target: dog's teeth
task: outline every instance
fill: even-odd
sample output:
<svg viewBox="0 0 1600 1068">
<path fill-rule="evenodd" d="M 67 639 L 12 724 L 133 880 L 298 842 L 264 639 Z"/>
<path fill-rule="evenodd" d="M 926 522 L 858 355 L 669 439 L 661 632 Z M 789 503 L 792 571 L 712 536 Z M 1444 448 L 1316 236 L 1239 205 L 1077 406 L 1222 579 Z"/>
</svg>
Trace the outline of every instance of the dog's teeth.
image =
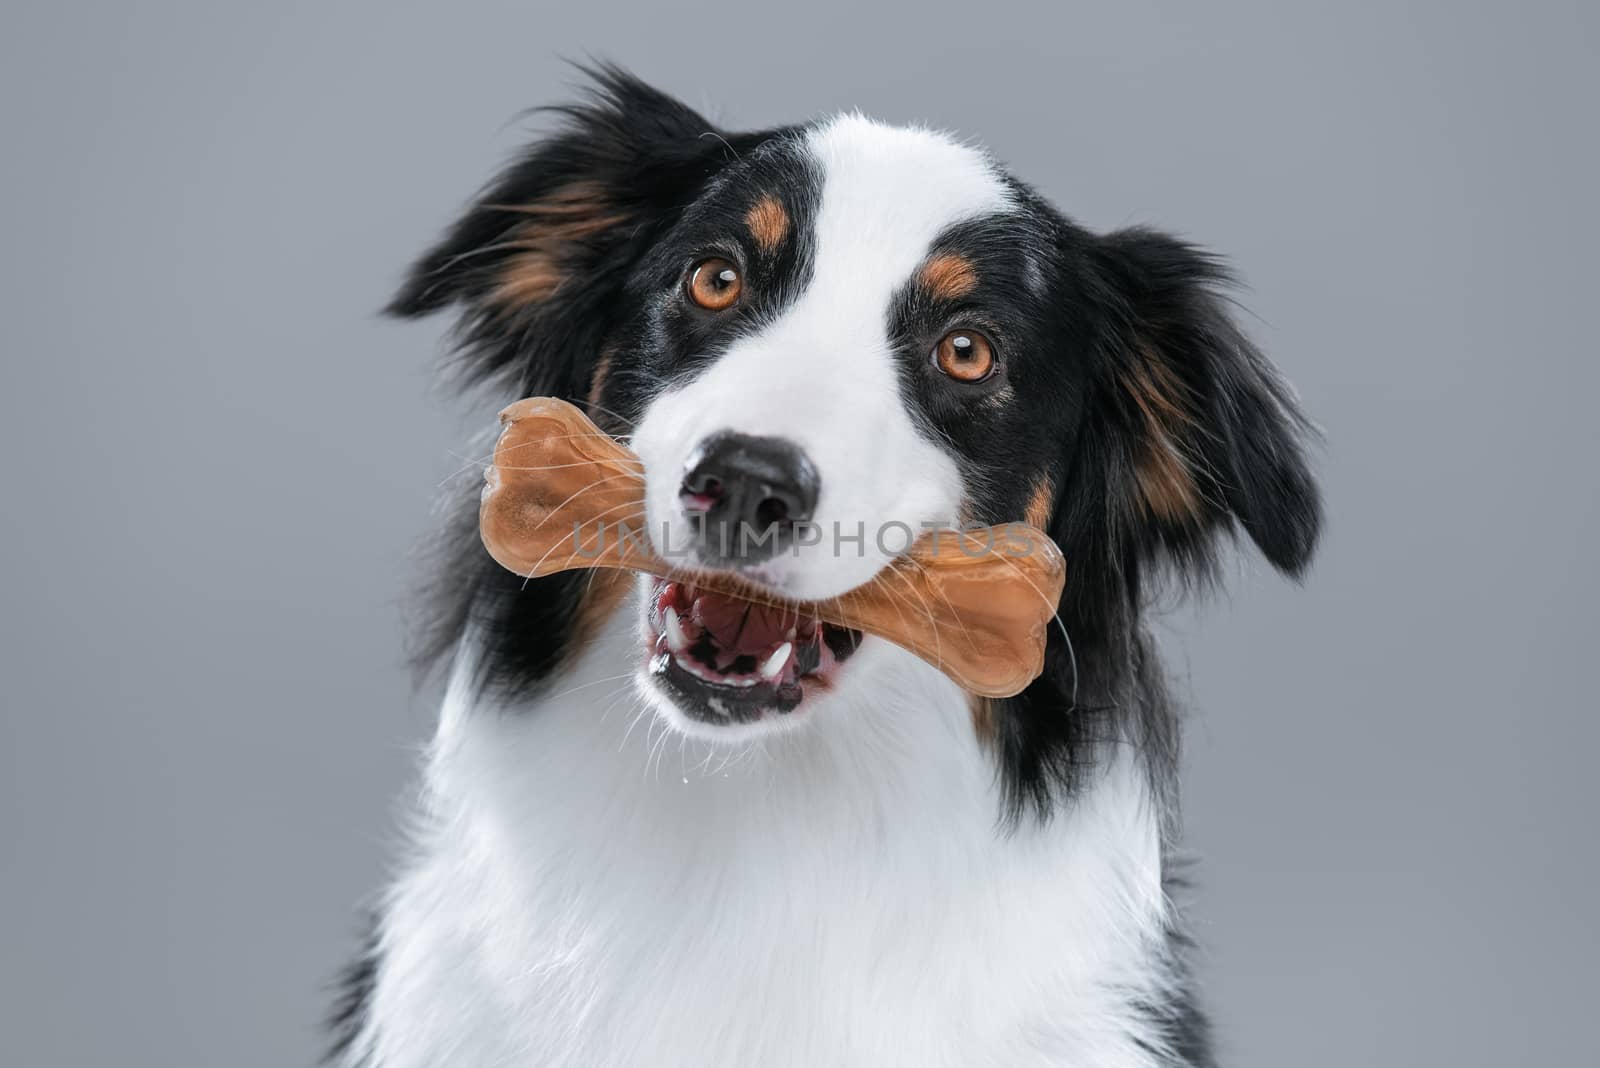
<svg viewBox="0 0 1600 1068">
<path fill-rule="evenodd" d="M 693 659 L 673 653 L 672 660 L 680 668 L 689 674 L 704 681 L 716 681 L 715 677 L 709 674 L 697 663 Z"/>
<path fill-rule="evenodd" d="M 763 679 L 770 679 L 777 677 L 784 667 L 792 651 L 793 647 L 791 642 L 785 641 L 767 659 L 760 667 L 759 673 Z"/>
<path fill-rule="evenodd" d="M 675 609 L 670 605 L 665 608 L 663 616 L 664 631 L 670 649 L 675 653 L 681 653 L 687 650 L 690 644 L 684 632 Z"/>
</svg>

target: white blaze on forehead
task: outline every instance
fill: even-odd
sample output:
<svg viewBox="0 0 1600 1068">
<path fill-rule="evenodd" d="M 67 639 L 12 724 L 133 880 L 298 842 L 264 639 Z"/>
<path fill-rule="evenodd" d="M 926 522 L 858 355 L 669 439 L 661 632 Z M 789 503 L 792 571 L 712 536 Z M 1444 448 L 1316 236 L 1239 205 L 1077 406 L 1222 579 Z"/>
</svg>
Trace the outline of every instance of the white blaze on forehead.
<svg viewBox="0 0 1600 1068">
<path fill-rule="evenodd" d="M 907 282 L 940 233 L 961 220 L 1006 209 L 1011 205 L 1010 195 L 984 154 L 941 133 L 924 129 L 887 126 L 858 115 L 844 115 L 812 131 L 808 144 L 824 175 L 823 195 L 815 227 L 816 273 L 813 285 L 849 284 L 866 287 L 884 310 L 890 295 Z"/>
<path fill-rule="evenodd" d="M 654 401 L 634 440 L 650 471 L 649 506 L 652 529 L 677 520 L 676 475 L 696 442 L 721 429 L 787 438 L 804 448 L 822 477 L 816 520 L 823 528 L 867 526 L 865 552 L 835 553 L 830 545 L 776 565 L 784 574 L 772 576 L 799 595 L 833 595 L 867 580 L 893 554 L 878 551 L 873 532 L 887 523 L 953 522 L 962 494 L 956 462 L 920 430 L 901 390 L 900 359 L 888 338 L 890 308 L 944 231 L 964 220 L 1007 210 L 1012 197 L 983 153 L 930 130 L 886 126 L 855 114 L 831 120 L 808 133 L 807 144 L 821 177 L 820 202 L 810 228 L 811 268 L 803 292 L 771 322 L 735 343 L 689 384 Z M 906 539 L 895 532 L 888 542 L 895 549 Z"/>
</svg>

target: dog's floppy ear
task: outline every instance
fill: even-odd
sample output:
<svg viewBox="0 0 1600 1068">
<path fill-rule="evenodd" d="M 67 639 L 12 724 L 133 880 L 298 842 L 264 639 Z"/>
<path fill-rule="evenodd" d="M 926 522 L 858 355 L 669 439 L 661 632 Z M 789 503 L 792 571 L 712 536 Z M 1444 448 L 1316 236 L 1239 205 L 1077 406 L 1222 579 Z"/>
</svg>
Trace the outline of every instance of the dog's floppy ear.
<svg viewBox="0 0 1600 1068">
<path fill-rule="evenodd" d="M 416 262 L 386 313 L 415 318 L 453 306 L 460 310 L 457 346 L 466 383 L 505 378 L 524 392 L 582 396 L 627 269 L 749 137 L 727 137 L 691 109 L 615 67 L 606 66 L 587 72 L 594 83 L 584 103 L 551 109 L 565 118 L 563 129 L 526 149 L 482 192 L 442 239 Z"/>
<path fill-rule="evenodd" d="M 1152 230 L 1135 228 L 1094 239 L 1090 252 L 1102 318 L 1093 362 L 1089 435 L 1084 444 L 1095 452 L 1105 526 L 1114 544 L 1106 547 L 1112 566 L 1125 573 L 1149 557 L 1166 558 L 1192 577 L 1209 569 L 1217 536 L 1241 527 L 1277 569 L 1298 577 L 1314 552 L 1322 519 L 1319 494 L 1304 457 L 1303 439 L 1312 433 L 1290 389 L 1228 314 L 1225 292 L 1231 278 L 1218 260 L 1193 246 Z"/>
</svg>

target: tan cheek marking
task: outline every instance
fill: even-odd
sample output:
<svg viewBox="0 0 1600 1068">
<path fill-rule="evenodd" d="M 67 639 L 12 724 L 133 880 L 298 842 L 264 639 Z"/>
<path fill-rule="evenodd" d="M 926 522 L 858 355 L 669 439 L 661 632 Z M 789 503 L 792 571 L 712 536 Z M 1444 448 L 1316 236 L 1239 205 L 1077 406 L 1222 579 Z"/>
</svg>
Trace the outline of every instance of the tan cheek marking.
<svg viewBox="0 0 1600 1068">
<path fill-rule="evenodd" d="M 978 283 L 977 272 L 968 260 L 956 254 L 943 253 L 934 256 L 925 263 L 919 272 L 918 279 L 922 288 L 935 298 L 946 300 L 958 299 L 973 291 Z"/>
<path fill-rule="evenodd" d="M 528 205 L 491 205 L 492 209 L 509 212 L 526 217 L 512 231 L 510 245 L 517 250 L 508 260 L 487 299 L 511 311 L 549 299 L 565 281 L 574 245 L 626 223 L 627 217 L 611 208 L 600 187 L 593 183 L 574 183 Z"/>
<path fill-rule="evenodd" d="M 765 252 L 771 252 L 780 244 L 787 234 L 790 225 L 788 215 L 782 204 L 775 196 L 768 194 L 751 207 L 746 216 L 746 223 L 758 246 Z"/>
<path fill-rule="evenodd" d="M 1053 510 L 1054 500 L 1054 489 L 1052 479 L 1047 475 L 1041 475 L 1035 485 L 1024 513 L 1024 519 L 1030 525 L 1040 530 L 1046 530 Z"/>
<path fill-rule="evenodd" d="M 1186 405 L 1186 388 L 1160 362 L 1154 354 L 1147 354 L 1143 364 L 1123 375 L 1123 385 L 1134 401 L 1143 423 L 1146 440 L 1134 467 L 1144 505 L 1155 516 L 1176 523 L 1195 522 L 1201 517 L 1201 494 L 1181 442 L 1193 420 Z"/>
</svg>

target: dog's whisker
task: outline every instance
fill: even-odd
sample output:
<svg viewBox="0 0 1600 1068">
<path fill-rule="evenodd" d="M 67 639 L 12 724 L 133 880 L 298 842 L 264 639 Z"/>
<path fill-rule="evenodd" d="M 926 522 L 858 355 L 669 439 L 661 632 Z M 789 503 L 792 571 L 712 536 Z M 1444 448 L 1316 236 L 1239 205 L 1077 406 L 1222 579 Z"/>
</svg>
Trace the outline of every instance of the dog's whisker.
<svg viewBox="0 0 1600 1068">
<path fill-rule="evenodd" d="M 585 526 L 593 524 L 599 528 L 597 532 L 600 538 L 604 538 L 605 517 L 621 509 L 632 509 L 627 515 L 612 521 L 609 525 L 615 528 L 627 529 L 629 523 L 636 519 L 641 518 L 646 514 L 646 509 L 634 501 L 625 501 L 587 517 L 583 522 Z M 616 536 L 622 537 L 620 530 Z"/>
<path fill-rule="evenodd" d="M 688 736 L 680 732 L 679 739 L 680 776 L 686 785 L 688 781 L 687 752 Z"/>
<path fill-rule="evenodd" d="M 581 555 L 583 547 L 576 541 L 580 526 L 573 529 L 554 542 L 524 576 L 523 589 L 536 577 L 543 566 L 556 551 L 568 543 L 572 543 L 571 555 L 575 557 Z M 643 512 L 636 512 L 617 521 L 612 525 L 622 525 L 641 516 Z M 600 513 L 602 516 L 621 507 L 628 507 L 636 502 L 624 502 Z M 576 494 L 569 501 L 585 491 L 600 483 L 608 480 L 603 479 L 584 487 Z M 589 581 L 591 587 L 594 580 L 594 573 L 600 569 L 590 568 L 591 573 Z M 602 524 L 597 534 L 600 539 L 604 539 L 604 527 Z"/>
<path fill-rule="evenodd" d="M 625 748 L 633 730 L 641 718 L 652 711 L 648 701 L 641 696 L 639 700 L 639 706 L 620 742 L 618 748 L 619 753 Z"/>
<path fill-rule="evenodd" d="M 549 509 L 549 513 L 540 522 L 537 526 L 541 527 L 553 516 L 560 513 L 565 507 L 585 494 L 592 491 L 600 486 L 626 478 L 639 478 L 634 472 L 622 472 L 588 482 L 553 508 Z"/>
<path fill-rule="evenodd" d="M 910 576 L 895 568 L 890 568 L 889 571 L 903 582 L 911 593 L 915 594 L 921 604 L 932 631 L 935 636 L 935 655 L 939 663 L 943 663 L 943 628 L 924 595 L 916 583 L 912 582 Z"/>
<path fill-rule="evenodd" d="M 632 672 L 628 672 L 593 680 L 579 684 L 550 696 L 547 700 L 555 701 L 593 686 L 616 682 L 620 680 L 632 678 Z"/>
<path fill-rule="evenodd" d="M 941 584 L 936 582 L 929 582 L 925 585 L 932 587 L 950 611 L 950 618 L 954 620 L 961 633 L 966 639 L 970 649 L 977 653 L 978 646 L 962 613 L 958 611 Z M 903 559 L 909 564 L 919 569 L 919 573 L 925 576 L 929 574 L 927 565 L 907 554 Z M 916 590 L 916 585 L 910 582 L 908 577 L 907 585 Z"/>
<path fill-rule="evenodd" d="M 634 512 L 613 521 L 613 526 L 620 527 L 625 530 L 629 528 L 632 522 L 645 516 L 646 510 L 641 507 Z M 585 587 L 586 593 L 592 592 L 597 578 L 603 573 L 615 573 L 612 569 L 596 567 L 588 569 L 588 579 Z M 615 507 L 626 507 L 625 503 Z M 624 536 L 618 533 L 618 537 Z"/>
<path fill-rule="evenodd" d="M 889 597 L 900 621 L 905 624 L 907 618 L 901 605 L 905 604 L 909 607 L 914 607 L 904 600 L 902 596 L 893 589 L 885 579 L 885 572 L 881 570 L 868 581 L 868 586 L 876 586 L 884 590 Z"/>
<path fill-rule="evenodd" d="M 588 460 L 569 463 L 531 466 L 497 463 L 484 466 L 493 466 L 505 471 L 534 472 L 593 466 Z M 642 463 L 634 462 L 626 462 L 619 466 L 642 468 Z M 637 478 L 643 479 L 642 469 L 641 471 L 630 472 Z"/>
<path fill-rule="evenodd" d="M 588 466 L 584 462 L 562 465 L 552 465 L 541 467 L 526 467 L 509 465 L 496 465 L 495 456 L 551 441 L 590 437 L 607 437 L 607 434 L 584 434 L 556 435 L 532 441 L 522 442 L 492 451 L 479 458 L 471 459 L 451 451 L 452 457 L 463 462 L 463 466 L 441 479 L 438 485 L 442 486 L 473 468 L 481 469 L 500 466 L 507 470 L 526 471 L 556 470 L 565 467 Z M 616 457 L 616 463 L 637 466 L 642 469 L 643 461 L 632 458 Z"/>
<path fill-rule="evenodd" d="M 636 420 L 616 410 L 587 399 L 583 405 L 590 410 L 613 416 L 622 421 L 631 429 L 636 429 Z M 627 436 L 618 436 L 618 440 L 627 440 Z"/>
<path fill-rule="evenodd" d="M 613 711 L 631 696 L 634 700 L 642 703 L 643 700 L 629 681 L 607 695 L 600 699 L 609 701 L 600 717 L 601 723 L 605 722 Z"/>
<path fill-rule="evenodd" d="M 664 725 L 649 750 L 645 764 L 645 778 L 655 777 L 655 781 L 659 782 L 659 766 L 658 759 L 659 755 L 664 749 L 667 740 L 673 732 Z"/>
<path fill-rule="evenodd" d="M 531 566 L 523 577 L 522 589 L 526 590 L 529 583 L 536 577 L 543 566 L 555 552 L 571 542 L 571 555 L 575 557 L 583 554 L 584 546 L 576 540 L 580 529 L 575 527 L 551 545 L 535 564 Z M 614 521 L 613 526 L 623 526 L 644 514 L 642 510 Z M 636 506 L 634 502 L 624 502 L 600 513 L 601 517 L 618 508 Z M 588 588 L 592 588 L 598 568 L 590 568 L 589 584 Z M 597 537 L 603 541 L 604 535 L 603 523 L 597 533 Z M 608 481 L 604 479 L 583 488 L 587 490 L 600 482 Z"/>
<path fill-rule="evenodd" d="M 1071 709 L 1077 709 L 1079 674 L 1077 660 L 1070 635 L 1060 615 L 1058 601 L 1051 616 L 1065 641 L 1071 664 L 1073 680 L 1071 699 Z M 1002 554 L 998 557 L 1019 576 L 1018 577 L 1043 601 L 1049 602 L 1050 598 L 1045 595 L 1021 568 Z M 976 536 L 965 531 L 957 530 L 958 535 L 977 541 Z M 985 545 L 986 551 L 992 551 L 992 547 Z"/>
</svg>

